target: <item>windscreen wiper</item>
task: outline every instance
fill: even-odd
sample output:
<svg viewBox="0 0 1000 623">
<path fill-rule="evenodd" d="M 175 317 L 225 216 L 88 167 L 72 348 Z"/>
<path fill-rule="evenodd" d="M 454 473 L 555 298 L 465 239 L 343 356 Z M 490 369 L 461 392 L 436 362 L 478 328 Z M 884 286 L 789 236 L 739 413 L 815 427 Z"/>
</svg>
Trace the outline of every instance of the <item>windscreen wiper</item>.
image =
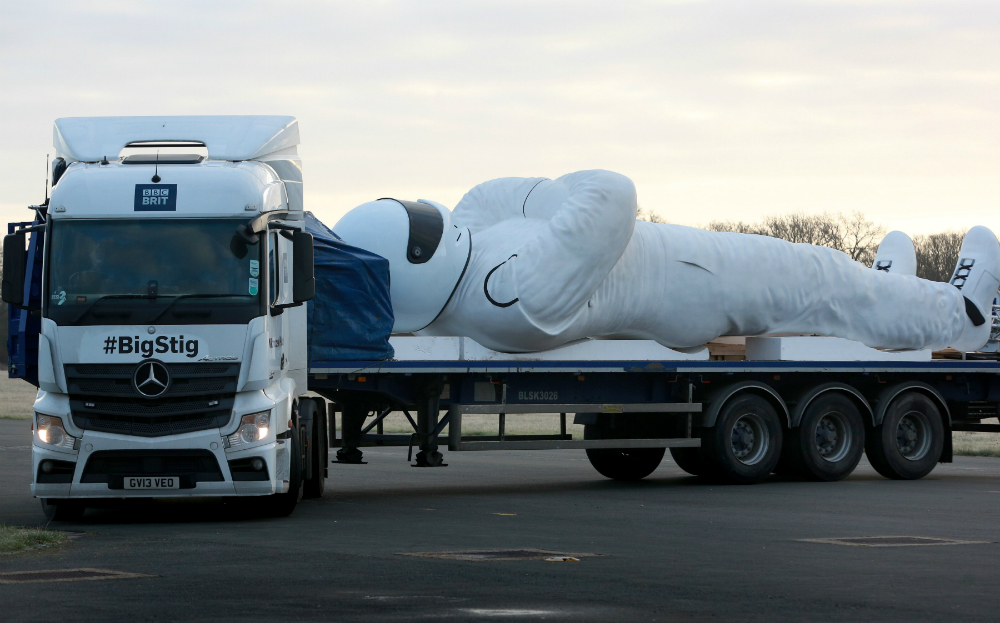
<svg viewBox="0 0 1000 623">
<path fill-rule="evenodd" d="M 83 318 L 100 302 L 107 299 L 126 299 L 149 298 L 146 294 L 108 294 L 100 297 L 96 299 L 81 313 L 73 320 L 71 324 L 76 324 Z"/>
<path fill-rule="evenodd" d="M 158 314 L 147 323 L 154 324 L 179 301 L 183 299 L 194 298 L 215 298 L 238 297 L 248 296 L 250 295 L 232 294 L 186 294 L 175 296 L 171 302 Z"/>
</svg>

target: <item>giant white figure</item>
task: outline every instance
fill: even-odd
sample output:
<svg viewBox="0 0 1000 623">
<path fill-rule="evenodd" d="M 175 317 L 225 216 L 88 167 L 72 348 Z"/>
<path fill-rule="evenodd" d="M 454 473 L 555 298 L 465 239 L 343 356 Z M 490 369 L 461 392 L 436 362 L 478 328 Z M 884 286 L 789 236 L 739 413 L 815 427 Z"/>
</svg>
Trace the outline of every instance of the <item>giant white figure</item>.
<svg viewBox="0 0 1000 623">
<path fill-rule="evenodd" d="M 988 341 L 992 301 L 1000 285 L 1000 244 L 990 230 L 977 226 L 966 235 L 952 284 L 932 282 L 915 277 L 916 263 L 912 244 L 906 236 L 895 231 L 883 241 L 873 270 L 832 249 L 753 235 L 711 232 L 688 227 L 636 221 L 636 192 L 631 180 L 619 174 L 601 170 L 572 173 L 553 180 L 541 178 L 502 178 L 479 185 L 465 195 L 453 212 L 434 202 L 415 203 L 386 199 L 363 204 L 345 215 L 333 230 L 347 241 L 390 260 L 391 295 L 395 318 L 394 333 L 467 336 L 492 349 L 510 352 L 541 351 L 585 337 L 652 339 L 671 348 L 695 347 L 719 336 L 802 333 L 848 338 L 873 347 L 904 349 L 953 347 L 964 352 L 979 349 Z"/>
</svg>

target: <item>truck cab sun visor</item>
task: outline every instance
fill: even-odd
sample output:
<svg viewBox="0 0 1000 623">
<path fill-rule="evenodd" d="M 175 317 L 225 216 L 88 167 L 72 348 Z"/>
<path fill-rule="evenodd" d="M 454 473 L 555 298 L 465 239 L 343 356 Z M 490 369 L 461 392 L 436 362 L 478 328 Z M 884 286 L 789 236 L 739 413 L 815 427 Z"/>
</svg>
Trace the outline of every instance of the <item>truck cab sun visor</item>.
<svg viewBox="0 0 1000 623">
<path fill-rule="evenodd" d="M 121 164 L 132 165 L 145 165 L 162 164 L 166 165 L 175 164 L 198 164 L 204 159 L 203 156 L 195 154 L 134 154 L 124 157 Z"/>
<path fill-rule="evenodd" d="M 419 264 L 427 262 L 434 254 L 440 242 L 444 229 L 444 220 L 438 209 L 431 205 L 421 203 L 390 198 L 382 198 L 398 202 L 407 211 L 409 222 L 409 234 L 407 246 L 407 260 L 413 264 Z"/>
</svg>

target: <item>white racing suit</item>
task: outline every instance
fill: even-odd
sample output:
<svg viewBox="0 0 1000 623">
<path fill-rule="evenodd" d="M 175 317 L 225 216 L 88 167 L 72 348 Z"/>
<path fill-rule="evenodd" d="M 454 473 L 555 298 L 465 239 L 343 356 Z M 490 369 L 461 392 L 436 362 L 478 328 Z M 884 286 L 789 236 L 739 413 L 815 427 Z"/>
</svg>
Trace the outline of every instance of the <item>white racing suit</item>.
<svg viewBox="0 0 1000 623">
<path fill-rule="evenodd" d="M 452 214 L 452 223 L 469 228 L 473 235 L 470 261 L 448 304 L 421 335 L 465 335 L 497 351 L 524 352 L 553 348 L 584 337 L 651 339 L 671 348 L 695 347 L 720 336 L 801 333 L 847 338 L 874 347 L 898 349 L 944 348 L 957 340 L 967 319 L 962 293 L 952 285 L 873 270 L 832 249 L 756 235 L 711 232 L 683 226 L 636 221 L 637 202 L 634 184 L 621 174 L 597 170 L 569 174 L 552 181 L 541 178 L 503 178 L 481 184 L 465 195 Z"/>
</svg>

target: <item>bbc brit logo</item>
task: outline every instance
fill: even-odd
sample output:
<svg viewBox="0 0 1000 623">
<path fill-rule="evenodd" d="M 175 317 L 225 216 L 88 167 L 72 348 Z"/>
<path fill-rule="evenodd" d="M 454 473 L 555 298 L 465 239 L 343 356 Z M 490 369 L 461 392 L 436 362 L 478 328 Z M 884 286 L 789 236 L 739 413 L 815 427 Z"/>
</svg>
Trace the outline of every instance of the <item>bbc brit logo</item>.
<svg viewBox="0 0 1000 623">
<path fill-rule="evenodd" d="M 170 193 L 170 188 L 146 188 L 142 190 L 142 205 L 166 205 L 169 199 Z"/>
<path fill-rule="evenodd" d="M 134 211 L 176 211 L 177 197 L 177 184 L 136 184 L 134 199 Z"/>
</svg>

